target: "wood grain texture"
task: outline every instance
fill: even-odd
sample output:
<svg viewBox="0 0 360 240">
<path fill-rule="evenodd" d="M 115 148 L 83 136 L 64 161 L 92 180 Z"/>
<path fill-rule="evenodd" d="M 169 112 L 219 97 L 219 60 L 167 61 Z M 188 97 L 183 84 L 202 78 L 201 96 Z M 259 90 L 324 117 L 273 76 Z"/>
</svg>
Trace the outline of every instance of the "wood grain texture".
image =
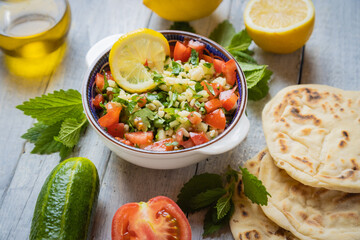
<svg viewBox="0 0 360 240">
<path fill-rule="evenodd" d="M 30 98 L 62 88 L 67 89 L 71 88 L 80 90 L 86 69 L 84 57 L 91 46 L 108 35 L 127 32 L 142 27 L 147 27 L 158 30 L 169 28 L 172 23 L 159 17 L 144 6 L 141 1 L 109 0 L 104 1 L 88 0 L 70 1 L 72 13 L 72 24 L 68 39 L 68 51 L 60 67 L 50 76 L 34 81 L 28 81 L 8 75 L 0 59 L 0 115 L 0 130 L 2 134 L 0 138 L 0 239 L 28 239 L 33 211 L 38 194 L 45 179 L 58 162 L 59 158 L 56 154 L 45 156 L 29 154 L 34 146 L 19 137 L 33 124 L 33 119 L 22 114 L 15 106 Z M 267 64 L 274 73 L 270 85 L 270 94 L 261 101 L 248 103 L 247 114 L 251 123 L 251 128 L 246 140 L 232 151 L 212 157 L 195 165 L 175 170 L 152 170 L 136 166 L 125 161 L 113 154 L 102 142 L 93 129 L 89 126 L 71 156 L 80 156 L 90 158 L 97 167 L 101 181 L 101 187 L 98 204 L 90 239 L 111 239 L 111 223 L 113 215 L 120 206 L 128 202 L 146 201 L 158 195 L 165 195 L 175 200 L 183 183 L 189 180 L 193 175 L 205 172 L 222 173 L 228 165 L 235 167 L 252 157 L 265 146 L 261 122 L 261 111 L 266 102 L 282 88 L 289 85 L 297 84 L 301 57 L 301 49 L 289 55 L 279 55 L 266 53 L 253 44 L 256 60 L 262 64 Z M 314 1 L 316 12 L 316 22 L 313 35 L 306 46 L 301 83 L 322 83 L 346 89 L 360 89 L 359 70 L 357 66 L 360 61 L 360 17 L 357 13 L 360 8 L 360 2 L 356 0 L 340 1 L 333 0 L 327 1 Z M 238 32 L 244 27 L 242 14 L 247 1 L 224 0 L 215 12 L 208 17 L 191 22 L 197 33 L 207 37 L 217 24 L 226 19 L 232 22 Z M 194 239 L 202 239 L 202 224 L 205 211 L 189 215 Z M 227 227 L 220 235 L 215 236 L 211 239 L 233 239 L 230 231 Z"/>
</svg>

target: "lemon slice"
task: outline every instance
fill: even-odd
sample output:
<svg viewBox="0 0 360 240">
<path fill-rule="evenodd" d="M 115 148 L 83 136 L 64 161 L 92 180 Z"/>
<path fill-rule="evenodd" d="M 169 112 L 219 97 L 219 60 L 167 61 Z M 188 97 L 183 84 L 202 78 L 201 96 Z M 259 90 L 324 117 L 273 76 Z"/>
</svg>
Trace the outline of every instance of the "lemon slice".
<svg viewBox="0 0 360 240">
<path fill-rule="evenodd" d="M 277 53 L 290 53 L 302 47 L 310 37 L 313 30 L 315 19 L 315 10 L 311 0 L 251 0 L 247 5 L 244 12 L 244 21 L 247 31 L 257 45 L 266 51 Z"/>
<path fill-rule="evenodd" d="M 145 65 L 147 65 L 152 71 L 163 72 L 164 63 L 166 56 L 170 54 L 170 48 L 167 39 L 159 32 L 149 29 L 143 28 L 128 33 L 120 37 L 118 41 L 111 48 L 109 56 L 109 63 L 111 72 L 114 79 L 122 88 L 130 92 L 136 92 L 138 93 L 147 91 L 153 89 L 156 85 L 152 78 L 151 74 Z"/>
</svg>

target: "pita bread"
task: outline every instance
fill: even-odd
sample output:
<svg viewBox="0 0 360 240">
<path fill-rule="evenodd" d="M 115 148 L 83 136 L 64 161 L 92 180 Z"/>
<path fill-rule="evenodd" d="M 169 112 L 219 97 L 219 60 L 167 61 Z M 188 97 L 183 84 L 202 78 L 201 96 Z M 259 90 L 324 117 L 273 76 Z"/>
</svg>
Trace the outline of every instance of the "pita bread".
<svg viewBox="0 0 360 240">
<path fill-rule="evenodd" d="M 298 239 L 290 232 L 280 227 L 266 217 L 259 205 L 251 203 L 251 202 L 243 193 L 242 189 L 243 189 L 242 183 L 243 182 L 239 181 L 237 189 L 233 197 L 233 201 L 235 206 L 235 210 L 233 215 L 230 221 L 230 228 L 232 233 L 235 240 L 296 240 Z M 252 169 L 256 169 L 253 164 L 252 167 L 245 162 L 245 167 L 252 173 Z M 261 154 L 255 157 L 261 157 Z"/>
<path fill-rule="evenodd" d="M 258 177 L 271 195 L 267 206 L 261 206 L 266 216 L 283 228 L 289 230 L 296 236 L 301 239 L 348 240 L 360 240 L 360 194 L 342 192 L 338 191 L 321 188 L 314 188 L 300 183 L 292 178 L 283 170 L 276 166 L 268 151 L 263 151 L 261 159 L 253 160 L 248 163 L 258 167 Z"/>
<path fill-rule="evenodd" d="M 347 91 L 323 85 L 296 85 L 282 89 L 265 107 L 262 114 L 263 129 L 268 148 L 277 166 L 285 170 L 293 178 L 307 185 L 348 192 L 360 193 L 360 91 Z"/>
</svg>

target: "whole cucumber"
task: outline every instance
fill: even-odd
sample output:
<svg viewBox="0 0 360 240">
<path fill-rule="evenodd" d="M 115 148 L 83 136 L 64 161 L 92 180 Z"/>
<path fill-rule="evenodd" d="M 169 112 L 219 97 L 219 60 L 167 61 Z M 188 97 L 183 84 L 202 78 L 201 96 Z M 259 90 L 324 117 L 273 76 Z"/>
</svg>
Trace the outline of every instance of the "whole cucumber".
<svg viewBox="0 0 360 240">
<path fill-rule="evenodd" d="M 94 164 L 89 159 L 78 157 L 65 160 L 55 167 L 47 178 L 38 197 L 32 221 L 30 236 L 30 240 L 38 240 L 42 239 L 53 240 L 82 240 L 87 238 L 91 221 L 91 218 L 95 211 L 99 190 L 99 178 L 97 170 Z"/>
</svg>

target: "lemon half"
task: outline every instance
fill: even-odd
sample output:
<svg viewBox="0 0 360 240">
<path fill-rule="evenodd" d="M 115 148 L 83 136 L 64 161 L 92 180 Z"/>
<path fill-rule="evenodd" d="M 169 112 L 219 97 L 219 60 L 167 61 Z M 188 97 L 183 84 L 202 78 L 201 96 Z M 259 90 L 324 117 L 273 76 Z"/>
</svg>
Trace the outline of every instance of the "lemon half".
<svg viewBox="0 0 360 240">
<path fill-rule="evenodd" d="M 138 93 L 147 91 L 153 89 L 156 85 L 146 65 L 153 71 L 162 72 L 164 67 L 164 63 L 166 56 L 170 54 L 170 48 L 167 39 L 160 33 L 150 29 L 143 28 L 128 33 L 120 37 L 118 41 L 111 48 L 109 56 L 109 63 L 111 72 L 114 79 L 122 88 L 130 92 L 136 92 Z"/>
<path fill-rule="evenodd" d="M 244 12 L 244 22 L 247 31 L 257 45 L 266 51 L 277 53 L 290 53 L 302 47 L 310 37 L 313 30 L 315 19 L 315 10 L 311 0 L 251 0 L 247 5 Z"/>
</svg>

